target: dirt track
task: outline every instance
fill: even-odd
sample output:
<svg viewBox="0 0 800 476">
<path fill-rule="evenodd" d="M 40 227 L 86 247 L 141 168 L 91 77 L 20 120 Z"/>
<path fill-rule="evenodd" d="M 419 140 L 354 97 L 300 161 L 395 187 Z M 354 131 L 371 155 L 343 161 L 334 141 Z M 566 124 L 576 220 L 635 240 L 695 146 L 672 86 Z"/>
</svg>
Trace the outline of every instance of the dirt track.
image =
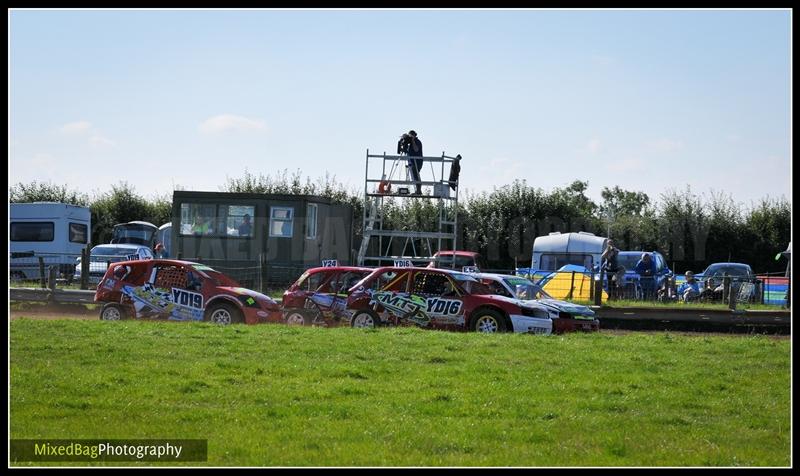
<svg viewBox="0 0 800 476">
<path fill-rule="evenodd" d="M 41 305 L 30 305 L 22 309 L 10 309 L 10 319 L 28 318 L 40 320 L 57 320 L 61 319 L 76 320 L 99 320 L 99 309 L 88 309 L 84 306 L 68 305 L 57 305 L 53 306 Z M 600 329 L 602 333 L 613 335 L 624 335 L 632 333 L 645 332 L 656 332 L 669 333 L 675 335 L 698 336 L 707 336 L 712 335 L 727 336 L 738 335 L 734 333 L 718 332 L 706 332 L 651 330 Z M 788 335 L 770 335 L 770 337 L 778 338 L 782 339 L 791 337 Z M 749 334 L 737 334 L 744 336 Z"/>
</svg>

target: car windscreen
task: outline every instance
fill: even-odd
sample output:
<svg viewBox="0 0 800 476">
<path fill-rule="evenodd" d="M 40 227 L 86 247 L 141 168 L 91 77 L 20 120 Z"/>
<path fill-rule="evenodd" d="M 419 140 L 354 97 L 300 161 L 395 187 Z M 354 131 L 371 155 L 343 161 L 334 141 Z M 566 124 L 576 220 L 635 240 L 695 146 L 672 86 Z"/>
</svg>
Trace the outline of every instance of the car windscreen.
<svg viewBox="0 0 800 476">
<path fill-rule="evenodd" d="M 552 299 L 552 297 L 545 292 L 541 287 L 534 284 L 529 279 L 512 277 L 510 278 L 504 278 L 505 283 L 508 284 L 517 299 L 527 300 L 536 299 Z"/>
<path fill-rule="evenodd" d="M 707 278 L 714 276 L 750 276 L 749 269 L 743 266 L 717 265 L 711 265 L 704 271 L 703 276 Z"/>
<path fill-rule="evenodd" d="M 624 268 L 629 271 L 633 271 L 641 258 L 641 254 L 637 253 L 635 254 L 619 254 L 617 259 L 618 265 Z"/>
<path fill-rule="evenodd" d="M 444 255 L 436 258 L 434 266 L 438 268 L 449 268 L 453 267 L 453 261 L 454 257 L 451 255 Z M 466 266 L 474 266 L 475 264 L 473 258 L 468 256 L 455 256 L 455 263 L 454 268 L 459 270 Z"/>
<path fill-rule="evenodd" d="M 148 244 L 157 230 L 141 225 L 122 225 L 114 228 L 113 233 L 113 238 L 115 242 L 120 243 Z"/>
<path fill-rule="evenodd" d="M 134 255 L 137 253 L 137 249 L 132 248 L 112 247 L 104 247 L 91 250 L 91 256 L 123 256 Z"/>
</svg>

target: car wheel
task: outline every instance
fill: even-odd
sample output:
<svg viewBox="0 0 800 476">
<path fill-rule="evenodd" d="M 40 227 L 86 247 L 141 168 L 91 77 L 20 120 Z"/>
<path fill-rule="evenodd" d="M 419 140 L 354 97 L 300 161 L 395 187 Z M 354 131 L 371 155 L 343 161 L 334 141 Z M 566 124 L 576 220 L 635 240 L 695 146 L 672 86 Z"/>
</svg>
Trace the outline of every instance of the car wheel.
<svg viewBox="0 0 800 476">
<path fill-rule="evenodd" d="M 101 309 L 100 316 L 100 320 L 111 321 L 117 321 L 127 319 L 127 312 L 123 306 L 119 304 L 115 303 L 106 303 Z"/>
<path fill-rule="evenodd" d="M 312 324 L 312 319 L 310 315 L 302 310 L 295 309 L 288 311 L 285 315 L 284 322 L 290 326 L 308 326 Z"/>
<path fill-rule="evenodd" d="M 212 305 L 212 306 L 206 310 L 205 317 L 205 321 L 221 325 L 228 325 L 242 322 L 241 312 L 231 304 L 223 303 Z"/>
<path fill-rule="evenodd" d="M 471 322 L 471 330 L 476 332 L 487 333 L 497 333 L 506 332 L 507 328 L 505 318 L 498 311 L 487 309 L 481 309 L 476 312 Z"/>
<path fill-rule="evenodd" d="M 371 311 L 368 310 L 364 311 L 360 311 L 355 314 L 354 315 L 351 320 L 351 327 L 356 328 L 374 328 L 380 326 L 380 320 L 378 315 Z"/>
</svg>

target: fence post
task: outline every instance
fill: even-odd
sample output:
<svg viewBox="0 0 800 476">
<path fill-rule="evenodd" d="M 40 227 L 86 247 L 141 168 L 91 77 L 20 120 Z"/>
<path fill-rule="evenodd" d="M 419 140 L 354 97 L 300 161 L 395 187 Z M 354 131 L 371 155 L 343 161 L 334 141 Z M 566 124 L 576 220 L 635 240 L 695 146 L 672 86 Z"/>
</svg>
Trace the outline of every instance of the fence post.
<svg viewBox="0 0 800 476">
<path fill-rule="evenodd" d="M 760 304 L 764 304 L 765 302 L 765 296 L 764 296 L 766 288 L 766 284 L 762 279 L 759 284 L 760 290 Z"/>
<path fill-rule="evenodd" d="M 89 263 L 91 254 L 90 247 L 89 243 L 85 248 L 81 250 L 81 276 L 80 289 L 84 290 L 88 289 L 90 263 Z"/>
<path fill-rule="evenodd" d="M 571 300 L 573 298 L 574 292 L 574 283 L 575 273 L 573 270 L 571 273 L 571 282 L 570 289 L 567 296 L 567 300 Z"/>
<path fill-rule="evenodd" d="M 594 304 L 599 307 L 602 303 L 602 297 L 603 281 L 605 273 L 605 270 L 601 269 L 599 272 L 599 279 L 593 282 L 594 290 Z"/>
<path fill-rule="evenodd" d="M 48 288 L 52 291 L 50 292 L 55 292 L 56 289 L 57 273 L 58 270 L 56 266 L 52 265 L 48 267 Z"/>
<path fill-rule="evenodd" d="M 259 268 L 260 274 L 259 272 L 260 284 L 260 291 L 263 295 L 267 293 L 267 268 L 266 255 L 263 253 L 259 253 Z"/>
<path fill-rule="evenodd" d="M 44 263 L 44 258 L 40 256 L 38 258 L 39 267 L 40 281 L 40 287 L 44 289 L 45 287 L 46 289 L 46 279 Z"/>
</svg>

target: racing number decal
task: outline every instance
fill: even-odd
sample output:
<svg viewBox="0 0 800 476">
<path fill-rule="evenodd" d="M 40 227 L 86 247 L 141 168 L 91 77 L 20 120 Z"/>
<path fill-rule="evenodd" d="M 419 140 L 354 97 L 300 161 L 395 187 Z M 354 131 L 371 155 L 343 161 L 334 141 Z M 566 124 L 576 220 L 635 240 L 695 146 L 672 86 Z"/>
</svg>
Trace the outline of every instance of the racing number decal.
<svg viewBox="0 0 800 476">
<path fill-rule="evenodd" d="M 200 294 L 176 288 L 172 288 L 172 298 L 173 302 L 182 306 L 198 309 L 203 309 L 203 296 Z"/>
<path fill-rule="evenodd" d="M 461 313 L 462 303 L 460 300 L 456 300 L 436 298 L 427 298 L 427 307 L 426 311 L 428 314 L 450 316 L 455 316 Z"/>
</svg>

